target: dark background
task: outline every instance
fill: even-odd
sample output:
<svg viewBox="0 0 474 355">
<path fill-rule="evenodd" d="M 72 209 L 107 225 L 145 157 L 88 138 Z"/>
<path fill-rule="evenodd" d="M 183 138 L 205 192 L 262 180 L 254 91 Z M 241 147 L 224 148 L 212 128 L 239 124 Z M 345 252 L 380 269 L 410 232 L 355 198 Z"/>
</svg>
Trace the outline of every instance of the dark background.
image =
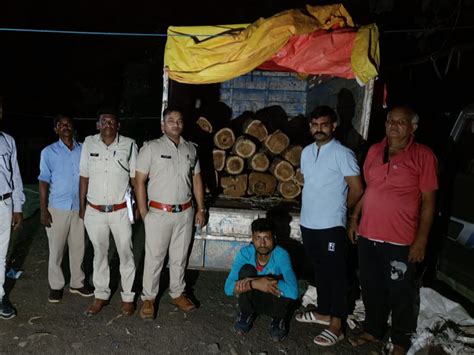
<svg viewBox="0 0 474 355">
<path fill-rule="evenodd" d="M 51 127 L 51 117 L 59 112 L 65 112 L 77 117 L 94 117 L 100 106 L 115 106 L 123 117 L 159 117 L 161 110 L 163 54 L 166 37 L 151 38 L 7 32 L 0 32 L 0 94 L 3 98 L 3 128 L 20 140 L 28 138 L 27 142 L 19 145 L 19 150 L 28 151 L 38 149 L 55 139 Z M 388 105 L 405 104 L 412 105 L 422 118 L 418 138 L 439 151 L 459 110 L 474 100 L 474 91 L 471 87 L 474 77 L 474 2 L 465 0 L 417 0 L 411 1 L 381 0 L 350 0 L 343 2 L 357 24 L 377 23 L 380 31 L 381 63 L 379 82 L 386 84 Z M 268 17 L 285 9 L 303 7 L 306 3 L 319 5 L 332 2 L 326 1 L 294 1 L 245 0 L 234 2 L 199 1 L 187 2 L 167 2 L 143 0 L 132 1 L 49 1 L 20 0 L 3 2 L 0 14 L 0 27 L 62 30 L 149 33 L 165 33 L 169 25 L 204 25 L 253 22 L 260 17 Z M 35 182 L 36 157 L 21 158 L 21 166 L 27 182 Z M 154 136 L 152 124 L 137 123 L 143 139 Z M 91 121 L 80 121 L 82 135 L 94 133 L 95 127 Z M 371 140 L 380 140 L 382 132 L 377 127 L 371 127 Z"/>
</svg>

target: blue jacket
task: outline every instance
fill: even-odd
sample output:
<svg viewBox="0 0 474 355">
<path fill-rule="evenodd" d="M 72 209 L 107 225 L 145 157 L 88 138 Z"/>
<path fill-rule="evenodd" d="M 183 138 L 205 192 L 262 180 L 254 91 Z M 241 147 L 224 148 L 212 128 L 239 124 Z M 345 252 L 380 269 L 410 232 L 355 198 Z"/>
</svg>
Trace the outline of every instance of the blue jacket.
<svg viewBox="0 0 474 355">
<path fill-rule="evenodd" d="M 258 275 L 267 275 L 282 276 L 282 280 L 278 281 L 279 290 L 282 292 L 282 296 L 291 299 L 297 299 L 298 295 L 298 285 L 296 276 L 292 268 L 290 258 L 288 252 L 280 246 L 276 246 L 272 252 L 269 260 L 262 271 L 258 271 Z M 225 293 L 229 296 L 234 295 L 235 282 L 239 279 L 238 275 L 241 268 L 246 264 L 256 266 L 256 250 L 253 244 L 249 244 L 241 249 L 235 257 L 231 270 L 225 283 Z"/>
</svg>

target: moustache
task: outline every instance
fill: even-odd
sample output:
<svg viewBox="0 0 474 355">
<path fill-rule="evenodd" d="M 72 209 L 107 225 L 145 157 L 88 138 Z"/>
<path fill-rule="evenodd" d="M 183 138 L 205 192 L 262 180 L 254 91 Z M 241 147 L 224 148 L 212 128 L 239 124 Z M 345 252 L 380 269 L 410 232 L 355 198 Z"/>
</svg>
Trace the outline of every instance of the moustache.
<svg viewBox="0 0 474 355">
<path fill-rule="evenodd" d="M 323 132 L 315 132 L 313 135 L 313 137 L 317 135 L 321 135 L 326 136 L 328 135 Z"/>
</svg>

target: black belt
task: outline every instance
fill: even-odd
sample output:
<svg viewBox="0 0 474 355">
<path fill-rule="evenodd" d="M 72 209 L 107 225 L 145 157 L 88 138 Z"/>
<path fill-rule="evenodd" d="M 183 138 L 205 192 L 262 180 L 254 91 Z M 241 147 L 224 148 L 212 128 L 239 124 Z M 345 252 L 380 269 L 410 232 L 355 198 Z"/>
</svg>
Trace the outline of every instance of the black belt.
<svg viewBox="0 0 474 355">
<path fill-rule="evenodd" d="M 6 194 L 0 196 L 0 201 L 6 200 L 7 199 L 11 197 L 12 195 L 11 191 L 10 193 L 6 193 Z"/>
</svg>

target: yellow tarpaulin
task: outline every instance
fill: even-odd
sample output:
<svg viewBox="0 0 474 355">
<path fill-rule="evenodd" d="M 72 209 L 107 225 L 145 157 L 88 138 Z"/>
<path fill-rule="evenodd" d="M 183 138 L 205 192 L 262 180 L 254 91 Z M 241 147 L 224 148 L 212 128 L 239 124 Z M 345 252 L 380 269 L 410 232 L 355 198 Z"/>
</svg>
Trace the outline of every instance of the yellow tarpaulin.
<svg viewBox="0 0 474 355">
<path fill-rule="evenodd" d="M 179 27 L 169 27 L 165 53 L 165 66 L 171 79 L 182 83 L 201 84 L 216 83 L 226 81 L 249 72 L 271 58 L 280 49 L 286 44 L 291 37 L 310 33 L 317 30 L 326 30 L 344 27 L 355 27 L 349 14 L 341 4 L 322 6 L 306 6 L 306 12 L 299 10 L 288 10 L 275 15 L 267 19 L 259 19 L 253 24 L 213 26 Z M 378 37 L 372 31 L 364 31 L 355 42 L 360 49 L 352 53 L 353 68 L 363 69 L 361 73 L 356 72 L 357 77 L 364 82 L 377 75 L 378 61 Z M 375 57 L 372 53 L 363 53 L 364 49 L 377 50 Z M 363 39 L 366 38 L 368 45 Z"/>
</svg>

